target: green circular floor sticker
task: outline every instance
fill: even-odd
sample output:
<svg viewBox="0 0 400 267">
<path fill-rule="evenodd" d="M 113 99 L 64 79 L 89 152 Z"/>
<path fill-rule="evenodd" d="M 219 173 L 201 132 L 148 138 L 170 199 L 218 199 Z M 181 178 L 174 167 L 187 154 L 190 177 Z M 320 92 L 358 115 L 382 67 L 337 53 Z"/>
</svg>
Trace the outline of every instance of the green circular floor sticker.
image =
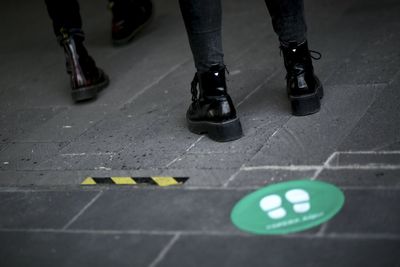
<svg viewBox="0 0 400 267">
<path fill-rule="evenodd" d="M 258 190 L 248 195 L 238 202 L 233 209 L 231 215 L 232 222 L 241 230 L 257 234 L 284 234 L 296 232 L 308 229 L 323 223 L 332 218 L 341 208 L 344 202 L 344 195 L 340 189 L 333 185 L 319 181 L 303 180 L 298 180 L 274 184 Z"/>
</svg>

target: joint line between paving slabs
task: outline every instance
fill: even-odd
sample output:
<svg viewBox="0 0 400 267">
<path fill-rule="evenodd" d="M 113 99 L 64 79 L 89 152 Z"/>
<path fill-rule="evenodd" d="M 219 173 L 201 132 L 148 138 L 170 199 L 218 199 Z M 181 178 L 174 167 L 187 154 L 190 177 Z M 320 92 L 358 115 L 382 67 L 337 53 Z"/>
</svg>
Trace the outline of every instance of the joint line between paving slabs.
<svg viewBox="0 0 400 267">
<path fill-rule="evenodd" d="M 400 154 L 400 151 L 396 150 L 391 151 L 389 150 L 385 150 L 383 151 L 340 151 L 336 152 L 340 155 L 341 154 L 361 155 L 395 155 Z"/>
<path fill-rule="evenodd" d="M 388 86 L 391 86 L 396 79 L 398 75 L 399 77 L 400 75 L 400 68 L 392 77 L 392 79 L 388 82 Z"/>
<path fill-rule="evenodd" d="M 335 170 L 333 171 L 342 170 L 400 170 L 400 165 L 376 164 L 368 164 L 362 165 L 354 164 L 352 165 L 333 166 L 315 165 L 270 165 L 254 166 L 242 167 L 241 170 L 244 171 L 268 170 L 273 170 L 296 171 L 310 171 L 314 170 L 317 172 L 321 171 L 321 169 L 326 170 Z"/>
<path fill-rule="evenodd" d="M 320 237 L 323 237 L 325 234 L 327 227 L 328 229 L 328 223 L 330 222 L 327 222 L 323 224 L 319 230 L 316 235 Z"/>
<path fill-rule="evenodd" d="M 91 200 L 91 201 L 84 206 L 67 224 L 61 229 L 64 230 L 65 230 L 75 222 L 90 206 L 102 195 L 103 191 L 99 191 Z"/>
<path fill-rule="evenodd" d="M 166 254 L 178 240 L 182 235 L 189 236 L 235 236 L 249 238 L 253 236 L 246 233 L 234 231 L 235 232 L 227 231 L 203 231 L 199 230 L 181 231 L 171 231 L 149 230 L 99 230 L 77 229 L 68 229 L 64 230 L 58 229 L 34 229 L 30 228 L 26 229 L 12 228 L 0 228 L 0 232 L 15 232 L 38 233 L 56 233 L 75 234 L 79 235 L 84 234 L 117 235 L 121 235 L 125 234 L 130 235 L 152 235 L 173 236 L 164 248 L 160 252 L 156 259 L 160 260 L 154 260 L 150 267 L 154 267 L 164 258 Z M 395 233 L 342 233 L 334 232 L 332 233 L 325 233 L 322 237 L 322 235 L 306 233 L 295 233 L 287 235 L 281 235 L 282 238 L 290 239 L 295 238 L 309 239 L 320 238 L 327 239 L 325 238 L 336 239 L 369 239 L 400 240 L 400 235 Z"/>
<path fill-rule="evenodd" d="M 180 238 L 181 234 L 182 233 L 176 233 L 171 239 L 168 243 L 160 252 L 153 262 L 148 266 L 150 267 L 154 267 L 158 265 L 158 263 L 159 263 L 164 259 L 166 255 L 172 247 L 177 241 Z"/>
<path fill-rule="evenodd" d="M 234 180 L 235 180 L 239 173 L 246 168 L 246 164 L 244 162 L 239 169 L 232 175 L 229 178 L 222 186 L 223 188 L 227 188 L 230 183 Z M 271 138 L 275 136 L 280 129 L 280 128 L 276 130 L 275 130 L 273 134 L 269 137 L 268 138 L 266 143 L 268 143 Z M 264 146 L 261 146 L 255 153 L 251 158 L 249 161 L 251 161 L 258 153 Z"/>
<path fill-rule="evenodd" d="M 261 88 L 270 80 L 281 70 L 275 70 L 271 75 L 267 76 L 267 78 L 263 80 L 260 84 L 242 99 L 237 105 L 238 108 L 241 104 L 242 104 L 249 98 L 254 94 Z"/>
<path fill-rule="evenodd" d="M 244 164 L 240 169 L 240 170 L 245 171 L 267 170 L 276 170 L 295 171 L 310 171 L 317 170 L 323 167 L 321 166 L 323 165 L 272 165 L 252 166 L 247 166 L 247 168 Z"/>
<path fill-rule="evenodd" d="M 260 188 L 260 185 L 253 185 L 251 186 L 224 187 L 222 186 L 218 187 L 214 186 L 186 186 L 184 190 L 209 190 L 216 191 L 220 190 L 227 191 L 238 191 L 255 190 Z M 349 185 L 345 186 L 341 186 L 341 188 L 345 190 L 396 190 L 396 191 L 400 190 L 400 185 L 391 185 L 385 186 L 379 185 L 367 186 Z M 0 185 L 0 192 L 22 192 L 26 193 L 35 192 L 58 192 L 65 191 L 65 187 L 57 188 L 46 188 L 30 189 L 8 188 L 3 188 L 2 189 Z M 145 190 L 160 190 L 155 188 L 148 188 Z M 179 190 L 177 186 L 175 189 L 170 188 L 169 190 Z M 120 188 L 117 190 L 129 190 L 125 189 Z M 81 189 L 76 188 L 74 189 L 81 191 Z M 96 190 L 88 190 L 86 191 L 98 191 Z M 107 190 L 115 190 L 110 188 Z"/>
<path fill-rule="evenodd" d="M 316 180 L 319 175 L 323 170 L 329 166 L 330 166 L 330 162 L 334 159 L 333 158 L 339 153 L 336 151 L 331 154 L 320 168 L 316 170 L 312 178 L 310 179 L 312 180 Z"/>
<path fill-rule="evenodd" d="M 101 152 L 87 153 L 84 152 L 80 153 L 70 153 L 60 154 L 60 156 L 64 157 L 68 157 L 85 156 L 100 156 L 105 155 L 114 156 L 118 153 L 112 152 Z"/>
<path fill-rule="evenodd" d="M 244 168 L 244 163 L 235 173 L 231 175 L 227 181 L 222 185 L 223 188 L 227 188 L 230 183 L 231 182 L 238 176 L 242 169 L 243 166 Z"/>
<path fill-rule="evenodd" d="M 188 147 L 182 155 L 177 157 L 170 162 L 166 165 L 167 169 L 169 167 L 176 162 L 182 159 L 184 155 L 188 152 L 199 142 L 204 138 L 204 135 L 201 136 L 193 143 Z"/>
</svg>

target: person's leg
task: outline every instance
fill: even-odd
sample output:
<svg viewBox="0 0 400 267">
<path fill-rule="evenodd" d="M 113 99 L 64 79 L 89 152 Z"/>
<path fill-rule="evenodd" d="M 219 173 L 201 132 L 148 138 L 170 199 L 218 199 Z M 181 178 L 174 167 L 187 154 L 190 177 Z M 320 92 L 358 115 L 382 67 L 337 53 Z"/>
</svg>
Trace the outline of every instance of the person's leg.
<svg viewBox="0 0 400 267">
<path fill-rule="evenodd" d="M 109 7 L 112 12 L 112 26 L 111 37 L 114 45 L 121 45 L 129 43 L 136 35 L 140 31 L 146 26 L 151 19 L 153 12 L 153 5 L 151 0 L 109 0 Z"/>
<path fill-rule="evenodd" d="M 67 72 L 71 75 L 72 98 L 76 101 L 80 101 L 94 98 L 98 95 L 99 90 L 107 86 L 109 81 L 107 76 L 101 69 L 97 68 L 95 61 L 91 58 L 83 44 L 84 36 L 82 29 L 82 23 L 80 15 L 78 2 L 73 0 L 45 0 L 49 15 L 53 23 L 53 29 L 59 43 L 64 49 L 66 58 Z"/>
<path fill-rule="evenodd" d="M 180 6 L 188 36 L 190 45 L 194 59 L 196 68 L 199 71 L 206 71 L 213 65 L 224 65 L 223 56 L 221 27 L 222 21 L 222 9 L 220 0 L 204 0 L 200 1 L 192 0 L 179 0 Z"/>
<path fill-rule="evenodd" d="M 274 30 L 278 36 L 281 44 L 281 49 L 283 53 L 285 67 L 287 71 L 287 89 L 289 98 L 291 102 L 293 114 L 301 116 L 311 114 L 319 111 L 320 107 L 320 100 L 323 95 L 323 89 L 322 85 L 314 72 L 310 52 L 308 48 L 306 33 L 307 29 L 304 13 L 304 5 L 303 0 L 265 0 L 271 17 Z"/>
<path fill-rule="evenodd" d="M 61 38 L 62 31 L 66 31 L 83 36 L 82 27 L 82 22 L 80 14 L 79 5 L 76 0 L 45 0 L 46 5 L 48 12 L 53 24 L 53 29 L 56 36 Z"/>
<path fill-rule="evenodd" d="M 179 2 L 195 64 L 197 72 L 192 82 L 192 102 L 186 114 L 189 130 L 198 134 L 207 134 L 212 139 L 218 141 L 229 141 L 237 139 L 242 136 L 242 129 L 239 119 L 236 115 L 236 111 L 232 101 L 227 92 L 223 56 L 221 32 L 221 21 L 222 13 L 220 0 L 180 0 Z M 196 91 L 198 83 L 200 92 Z"/>
<path fill-rule="evenodd" d="M 289 42 L 295 42 L 300 44 L 306 41 L 306 36 L 307 28 L 304 15 L 304 5 L 303 0 L 265 0 L 267 6 L 272 20 L 272 24 L 274 30 L 278 36 L 281 43 L 285 44 L 289 44 Z"/>
</svg>

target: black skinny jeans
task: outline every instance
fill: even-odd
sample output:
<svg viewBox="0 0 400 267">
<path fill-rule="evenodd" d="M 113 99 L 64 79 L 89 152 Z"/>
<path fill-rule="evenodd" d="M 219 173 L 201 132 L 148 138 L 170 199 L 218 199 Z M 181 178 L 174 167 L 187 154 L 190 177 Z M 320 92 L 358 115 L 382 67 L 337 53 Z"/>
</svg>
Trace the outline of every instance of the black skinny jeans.
<svg viewBox="0 0 400 267">
<path fill-rule="evenodd" d="M 221 32 L 222 9 L 221 4 L 221 0 L 179 0 L 181 11 L 185 24 L 196 67 L 198 71 L 207 71 L 211 65 L 217 64 L 224 65 Z M 273 28 L 282 43 L 286 43 L 293 41 L 300 43 L 306 40 L 306 25 L 304 17 L 304 9 L 303 0 L 265 0 L 272 19 Z M 61 29 L 63 29 L 71 34 L 83 36 L 82 27 L 82 23 L 77 0 L 45 0 L 49 15 L 52 20 L 54 32 L 58 38 L 61 34 Z"/>
<path fill-rule="evenodd" d="M 71 34 L 80 35 L 83 37 L 82 24 L 80 13 L 80 9 L 77 0 L 45 0 L 46 5 L 48 13 L 52 21 L 53 25 L 53 29 L 56 36 L 60 37 L 62 29 Z"/>
<path fill-rule="evenodd" d="M 48 13 L 52 21 L 53 25 L 53 29 L 56 37 L 61 37 L 61 31 L 65 31 L 70 34 L 75 35 L 80 35 L 83 39 L 84 35 L 82 29 L 82 20 L 81 18 L 79 4 L 77 0 L 45 0 L 46 5 Z M 124 4 L 130 0 L 108 0 L 108 2 L 120 3 Z"/>
<path fill-rule="evenodd" d="M 208 70 L 211 65 L 218 64 L 223 65 L 223 54 L 221 32 L 222 11 L 221 4 L 221 0 L 179 0 L 180 6 L 186 29 L 188 34 L 190 45 L 194 58 L 196 69 L 202 72 Z M 303 0 L 265 0 L 269 12 L 271 16 L 274 30 L 278 36 L 281 43 L 285 44 L 293 41 L 299 43 L 306 41 L 306 25 L 304 17 L 304 7 Z"/>
</svg>

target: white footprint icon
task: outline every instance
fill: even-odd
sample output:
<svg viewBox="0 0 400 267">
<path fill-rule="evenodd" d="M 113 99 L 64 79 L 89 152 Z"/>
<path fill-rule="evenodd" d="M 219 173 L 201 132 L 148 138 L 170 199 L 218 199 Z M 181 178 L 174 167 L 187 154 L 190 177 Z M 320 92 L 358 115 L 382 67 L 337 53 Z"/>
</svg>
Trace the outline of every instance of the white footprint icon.
<svg viewBox="0 0 400 267">
<path fill-rule="evenodd" d="M 282 218 L 286 216 L 286 211 L 285 209 L 281 207 L 282 203 L 282 198 L 278 195 L 269 195 L 263 198 L 262 198 L 259 204 L 262 210 L 267 213 L 270 218 L 273 219 L 278 219 Z"/>
<path fill-rule="evenodd" d="M 285 194 L 286 199 L 291 203 L 293 204 L 293 210 L 297 213 L 304 213 L 310 210 L 311 206 L 309 201 L 310 199 L 309 193 L 302 189 L 294 189 L 287 191 Z"/>
</svg>

